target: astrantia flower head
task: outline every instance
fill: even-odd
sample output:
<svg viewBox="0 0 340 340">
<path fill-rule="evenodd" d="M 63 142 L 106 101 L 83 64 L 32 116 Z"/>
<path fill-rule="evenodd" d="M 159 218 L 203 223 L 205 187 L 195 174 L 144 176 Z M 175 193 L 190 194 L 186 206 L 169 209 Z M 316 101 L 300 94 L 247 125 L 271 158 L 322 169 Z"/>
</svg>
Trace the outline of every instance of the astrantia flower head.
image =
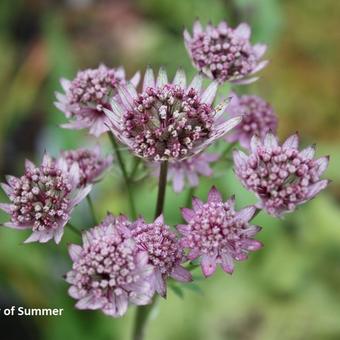
<svg viewBox="0 0 340 340">
<path fill-rule="evenodd" d="M 102 64 L 97 69 L 86 69 L 78 72 L 76 76 L 72 81 L 61 78 L 61 84 L 65 92 L 64 94 L 56 93 L 57 101 L 55 104 L 57 108 L 61 110 L 70 121 L 70 122 L 61 126 L 70 129 L 89 129 L 89 133 L 97 137 L 103 133 L 108 131 L 108 127 L 105 123 L 106 118 L 103 109 L 109 107 L 109 99 L 117 94 L 117 86 L 126 83 L 124 69 L 120 67 L 116 69 L 107 67 Z M 130 81 L 137 86 L 139 80 L 139 72 Z"/>
<path fill-rule="evenodd" d="M 292 135 L 280 146 L 277 137 L 268 132 L 263 142 L 255 135 L 251 141 L 251 152 L 249 156 L 240 151 L 234 151 L 234 158 L 235 172 L 246 189 L 256 194 L 260 201 L 258 206 L 264 209 L 270 214 L 275 216 L 279 216 L 286 212 L 293 212 L 297 206 L 311 199 L 327 186 L 329 180 L 321 180 L 320 177 L 326 169 L 328 165 L 328 157 L 324 157 L 317 159 L 313 159 L 315 151 L 313 146 L 308 147 L 301 151 L 298 150 L 299 139 L 297 134 Z"/>
<path fill-rule="evenodd" d="M 59 243 L 62 237 L 64 231 L 64 227 L 69 220 L 73 208 L 91 191 L 91 186 L 86 186 L 79 190 L 77 188 L 79 181 L 79 168 L 76 163 L 69 168 L 63 160 L 56 161 L 45 153 L 41 166 L 37 167 L 31 162 L 26 160 L 24 176 L 19 177 L 7 176 L 7 184 L 3 183 L 2 187 L 12 203 L 6 204 L 0 204 L 0 208 L 11 216 L 11 221 L 3 224 L 8 227 L 18 229 L 32 229 L 33 233 L 25 242 L 39 242 L 44 243 L 54 238 L 55 242 Z"/>
<path fill-rule="evenodd" d="M 232 93 L 230 103 L 227 109 L 227 112 L 230 117 L 238 116 L 242 116 L 242 121 L 234 129 L 230 135 L 226 136 L 226 140 L 230 142 L 239 142 L 241 146 L 248 149 L 250 145 L 250 141 L 253 135 L 258 135 L 262 140 L 268 132 L 276 133 L 278 123 L 278 119 L 272 107 L 260 97 L 253 95 L 245 95 L 238 97 L 236 94 Z"/>
<path fill-rule="evenodd" d="M 196 76 L 190 85 L 186 86 L 186 76 L 182 70 L 178 70 L 172 83 L 168 81 L 166 72 L 161 68 L 156 81 L 152 70 L 148 69 L 145 75 L 142 93 L 138 93 L 132 84 L 118 86 L 118 93 L 121 103 L 114 99 L 112 103 L 112 111 L 105 110 L 109 119 L 111 130 L 121 143 L 126 144 L 137 156 L 145 158 L 151 161 L 180 160 L 190 157 L 200 152 L 239 123 L 241 118 L 237 117 L 226 121 L 220 119 L 228 103 L 225 102 L 214 109 L 212 103 L 215 97 L 218 86 L 216 82 L 211 83 L 206 90 L 202 92 L 202 80 L 200 76 Z"/>
<path fill-rule="evenodd" d="M 192 38 L 187 30 L 184 31 L 184 37 L 185 45 L 192 60 L 193 65 L 211 79 L 215 79 L 222 83 L 227 81 L 237 83 L 249 83 L 258 79 L 256 78 L 245 78 L 256 73 L 267 65 L 267 61 L 259 61 L 266 50 L 266 45 L 260 44 L 252 45 L 250 42 L 251 29 L 247 24 L 243 23 L 234 29 L 228 26 L 226 22 L 222 22 L 216 27 L 209 24 L 204 30 L 198 19 L 193 26 L 193 34 Z"/>
<path fill-rule="evenodd" d="M 101 310 L 106 314 L 115 317 L 119 317 L 125 314 L 129 303 L 137 305 L 144 305 L 149 303 L 153 294 L 149 281 L 149 277 L 153 270 L 152 266 L 148 264 L 148 256 L 146 252 L 138 249 L 127 226 L 129 222 L 125 216 L 116 217 L 108 215 L 101 224 L 83 233 L 83 246 L 72 244 L 69 248 L 69 253 L 73 263 L 71 271 L 67 273 L 66 281 L 71 284 L 69 291 L 70 296 L 78 300 L 75 308 L 82 309 Z"/>
<path fill-rule="evenodd" d="M 234 260 L 241 261 L 247 259 L 248 252 L 257 250 L 262 247 L 262 243 L 252 238 L 262 229 L 260 227 L 249 224 L 256 211 L 256 206 L 248 206 L 237 212 L 234 207 L 234 198 L 231 198 L 224 203 L 221 196 L 214 186 L 208 194 L 208 201 L 205 203 L 197 198 L 193 198 L 192 203 L 194 209 L 182 208 L 182 215 L 187 223 L 176 227 L 183 236 L 181 240 L 183 246 L 190 249 L 188 257 L 191 261 L 199 257 L 203 274 L 207 277 L 211 275 L 215 272 L 217 264 L 220 264 L 224 271 L 231 274 L 234 269 Z"/>
<path fill-rule="evenodd" d="M 176 234 L 165 224 L 162 215 L 149 225 L 142 219 L 137 220 L 131 227 L 133 237 L 138 247 L 148 253 L 149 259 L 149 263 L 154 267 L 154 271 L 151 280 L 154 290 L 164 297 L 166 296 L 166 280 L 169 276 L 181 282 L 188 282 L 192 280 L 191 274 L 180 264 L 185 260 L 184 255 L 183 248 L 179 242 Z"/>
<path fill-rule="evenodd" d="M 66 161 L 69 168 L 75 163 L 77 163 L 79 167 L 80 173 L 80 177 L 78 187 L 83 186 L 87 184 L 96 182 L 106 169 L 111 166 L 112 162 L 112 156 L 105 157 L 101 155 L 99 145 L 91 149 L 83 148 L 75 150 L 68 150 L 62 151 L 61 156 Z"/>
<path fill-rule="evenodd" d="M 199 184 L 199 176 L 204 176 L 208 177 L 213 175 L 213 170 L 209 164 L 218 160 L 219 156 L 218 154 L 207 153 L 203 153 L 180 161 L 170 162 L 168 166 L 168 174 L 167 179 L 172 182 L 174 192 L 180 192 L 184 189 L 186 184 L 190 187 L 197 187 Z M 154 175 L 158 177 L 159 176 L 160 168 L 159 163 L 155 163 L 151 165 L 155 168 Z"/>
</svg>

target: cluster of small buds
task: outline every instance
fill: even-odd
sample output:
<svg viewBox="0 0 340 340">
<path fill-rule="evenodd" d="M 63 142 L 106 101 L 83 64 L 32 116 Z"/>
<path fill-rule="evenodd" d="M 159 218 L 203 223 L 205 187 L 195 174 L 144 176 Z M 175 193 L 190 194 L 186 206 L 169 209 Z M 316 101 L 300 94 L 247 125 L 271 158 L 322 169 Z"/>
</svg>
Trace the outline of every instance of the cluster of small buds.
<svg viewBox="0 0 340 340">
<path fill-rule="evenodd" d="M 11 216 L 11 221 L 4 224 L 5 226 L 18 229 L 32 229 L 33 233 L 25 242 L 46 242 L 53 238 L 57 244 L 59 243 L 64 231 L 64 227 L 68 221 L 73 208 L 87 195 L 91 188 L 90 186 L 85 187 L 77 192 L 76 188 L 79 181 L 79 169 L 77 165 L 73 165 L 70 169 L 66 170 L 62 162 L 57 162 L 45 153 L 41 166 L 37 167 L 28 160 L 26 162 L 24 175 L 18 178 L 11 176 L 7 177 L 8 184 L 3 183 L 2 187 L 7 194 L 11 202 L 10 204 L 1 204 L 0 207 Z"/>
<path fill-rule="evenodd" d="M 301 151 L 298 150 L 299 140 L 296 134 L 290 137 L 280 146 L 276 137 L 269 132 L 265 137 L 263 143 L 259 138 L 254 136 L 251 141 L 251 154 L 248 156 L 240 151 L 235 151 L 234 156 L 235 172 L 245 187 L 256 194 L 260 201 L 259 207 L 264 209 L 270 214 L 276 216 L 280 216 L 284 213 L 294 211 L 297 206 L 311 199 L 328 185 L 328 181 L 319 178 L 326 169 L 328 165 L 328 157 L 323 157 L 316 160 L 313 159 L 315 151 L 313 146 L 307 148 Z"/>
<path fill-rule="evenodd" d="M 233 260 L 241 261 L 247 259 L 247 252 L 257 250 L 262 247 L 262 243 L 252 238 L 262 229 L 257 226 L 250 225 L 249 222 L 253 217 L 256 211 L 256 206 L 249 206 L 237 212 L 234 210 L 234 197 L 224 202 L 220 194 L 214 186 L 208 194 L 208 200 L 205 204 L 197 198 L 192 198 L 193 209 L 185 208 L 182 209 L 182 214 L 187 224 L 179 225 L 176 227 L 183 236 L 181 240 L 184 247 L 190 250 L 188 257 L 191 261 L 199 257 L 203 274 L 207 277 L 212 275 L 216 269 L 216 264 L 220 264 L 224 271 L 231 274 L 234 269 Z"/>
<path fill-rule="evenodd" d="M 64 79 L 61 80 L 61 84 L 66 94 L 56 93 L 57 101 L 55 104 L 71 121 L 67 124 L 63 124 L 62 127 L 72 129 L 80 129 L 87 128 L 92 135 L 98 137 L 103 133 L 109 131 L 105 123 L 105 117 L 104 108 L 109 108 L 109 99 L 117 94 L 117 86 L 126 82 L 124 68 L 119 68 L 115 69 L 106 67 L 105 65 L 101 65 L 95 69 L 87 69 L 78 72 L 76 77 L 71 81 Z M 139 73 L 131 80 L 137 85 L 139 80 Z"/>
<path fill-rule="evenodd" d="M 149 263 L 154 267 L 154 271 L 152 279 L 152 284 L 155 291 L 165 298 L 166 295 L 166 280 L 169 276 L 181 282 L 188 282 L 192 280 L 191 273 L 181 266 L 181 263 L 185 260 L 183 248 L 179 242 L 176 233 L 170 230 L 168 226 L 164 224 L 163 216 L 162 215 L 149 225 L 141 218 L 131 225 L 132 235 L 139 249 L 146 251 L 149 257 Z"/>
<path fill-rule="evenodd" d="M 123 132 L 127 138 L 133 138 L 134 142 L 133 147 L 138 154 L 145 158 L 157 161 L 172 158 L 176 159 L 186 157 L 196 145 L 209 138 L 213 124 L 213 110 L 210 105 L 200 102 L 199 93 L 193 89 L 186 90 L 176 85 L 168 84 L 161 88 L 149 88 L 137 97 L 133 111 L 126 113 L 124 117 L 124 127 Z"/>
<path fill-rule="evenodd" d="M 242 147 L 249 149 L 251 137 L 256 135 L 263 139 L 268 132 L 276 133 L 278 122 L 278 118 L 271 105 L 258 96 L 252 95 L 245 95 L 238 97 L 235 93 L 231 93 L 231 100 L 227 110 L 229 117 L 242 116 L 242 121 L 234 129 L 230 135 L 226 136 L 226 140 L 230 142 L 234 142 L 238 141 Z"/>
<path fill-rule="evenodd" d="M 199 70 L 206 74 L 209 78 L 218 80 L 220 83 L 230 81 L 240 83 L 249 83 L 256 80 L 257 78 L 246 79 L 244 78 L 257 72 L 266 66 L 267 61 L 259 62 L 265 51 L 267 46 L 260 44 L 252 45 L 249 40 L 251 33 L 250 27 L 245 22 L 234 29 L 228 26 L 226 22 L 222 22 L 216 27 L 209 24 L 204 31 L 200 21 L 195 21 L 193 28 L 193 36 L 192 38 L 186 29 L 184 32 L 184 38 L 185 44 L 194 66 Z"/>
<path fill-rule="evenodd" d="M 221 119 L 227 105 L 226 101 L 214 109 L 212 105 L 217 89 L 217 82 L 211 83 L 206 90 L 202 92 L 202 80 L 200 76 L 196 76 L 187 88 L 186 83 L 186 76 L 182 70 L 178 70 L 172 83 L 168 83 L 166 71 L 160 69 L 156 83 L 152 69 L 148 69 L 145 74 L 142 94 L 138 94 L 135 88 L 130 84 L 118 87 L 118 93 L 121 104 L 113 99 L 111 110 L 105 110 L 113 133 L 121 142 L 127 145 L 138 156 L 151 161 L 179 161 L 199 153 L 216 140 L 224 135 L 240 122 L 241 118 L 237 117 L 227 120 Z"/>
<path fill-rule="evenodd" d="M 119 317 L 125 314 L 129 304 L 144 305 L 149 303 L 153 294 L 149 278 L 153 271 L 153 267 L 148 264 L 148 256 L 146 252 L 138 250 L 129 230 L 129 222 L 125 216 L 116 217 L 108 215 L 101 224 L 83 233 L 83 246 L 71 244 L 68 251 L 73 262 L 72 269 L 66 276 L 66 281 L 71 284 L 69 294 L 78 301 L 75 308 L 82 309 L 102 310 L 106 314 L 115 317 Z"/>
<path fill-rule="evenodd" d="M 107 169 L 111 166 L 112 162 L 112 156 L 105 157 L 101 155 L 99 146 L 95 146 L 97 147 L 91 149 L 83 148 L 78 149 L 74 150 L 66 150 L 61 152 L 61 156 L 67 163 L 69 168 L 75 163 L 77 163 L 79 167 L 80 173 L 80 177 L 78 187 L 84 186 L 90 183 L 95 183 L 104 172 Z"/>
<path fill-rule="evenodd" d="M 210 163 L 216 162 L 219 158 L 219 154 L 213 153 L 204 153 L 179 161 L 170 162 L 168 165 L 168 173 L 167 178 L 169 182 L 172 182 L 174 192 L 178 193 L 184 190 L 187 183 L 189 187 L 197 187 L 199 184 L 199 177 L 204 176 L 208 177 L 213 175 L 213 170 L 210 166 Z M 153 175 L 158 177 L 160 172 L 160 168 L 159 163 L 152 163 L 150 166 L 154 168 Z"/>
</svg>

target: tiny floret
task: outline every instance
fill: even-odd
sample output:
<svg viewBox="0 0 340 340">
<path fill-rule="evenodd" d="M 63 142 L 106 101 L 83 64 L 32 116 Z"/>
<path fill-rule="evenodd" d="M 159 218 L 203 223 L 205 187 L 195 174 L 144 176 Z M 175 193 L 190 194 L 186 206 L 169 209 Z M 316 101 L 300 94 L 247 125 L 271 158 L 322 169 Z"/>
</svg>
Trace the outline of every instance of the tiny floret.
<svg viewBox="0 0 340 340">
<path fill-rule="evenodd" d="M 228 117 L 242 116 L 242 121 L 234 129 L 230 135 L 226 136 L 226 140 L 230 142 L 239 142 L 241 146 L 247 149 L 250 147 L 250 141 L 253 135 L 256 135 L 263 139 L 267 133 L 271 132 L 275 134 L 277 130 L 278 120 L 277 116 L 270 104 L 259 97 L 254 95 L 245 95 L 238 97 L 236 94 L 232 93 L 230 103 L 227 109 Z"/>
<path fill-rule="evenodd" d="M 208 77 L 221 83 L 226 82 L 232 82 L 242 84 L 250 83 L 258 79 L 257 77 L 248 78 L 259 71 L 267 65 L 267 61 L 260 61 L 266 50 L 266 45 L 262 44 L 252 45 L 250 41 L 251 29 L 246 23 L 242 23 L 235 28 L 230 28 L 226 22 L 220 22 L 217 27 L 210 24 L 204 29 L 198 19 L 193 26 L 193 33 L 192 37 L 186 29 L 184 32 L 184 40 L 186 48 L 191 58 L 194 67 L 201 71 Z"/>
<path fill-rule="evenodd" d="M 121 143 L 125 144 L 138 156 L 151 161 L 180 160 L 191 157 L 199 153 L 219 138 L 224 135 L 240 122 L 241 118 L 236 117 L 225 121 L 222 116 L 228 103 L 226 101 L 214 108 L 212 105 L 218 86 L 216 82 L 211 83 L 206 90 L 202 91 L 202 78 L 198 75 L 194 78 L 190 85 L 186 86 L 186 77 L 182 69 L 178 70 L 173 81 L 169 82 L 165 70 L 161 67 L 156 81 L 153 72 L 149 67 L 145 74 L 142 92 L 138 94 L 135 87 L 130 83 L 118 87 L 118 99 L 113 99 L 111 103 L 111 110 L 105 110 L 109 121 L 109 125 L 113 133 Z"/>
<path fill-rule="evenodd" d="M 193 260 L 199 258 L 203 274 L 207 277 L 212 275 L 216 269 L 216 265 L 219 263 L 224 271 L 231 274 L 234 270 L 234 261 L 241 261 L 247 259 L 247 255 L 249 251 L 256 251 L 262 247 L 262 243 L 252 238 L 262 229 L 260 227 L 252 225 L 249 222 L 253 217 L 256 211 L 256 206 L 248 206 L 237 212 L 234 207 L 234 198 L 231 198 L 225 202 L 223 202 L 221 195 L 214 186 L 208 194 L 208 201 L 205 203 L 194 197 L 192 201 L 192 209 L 186 208 L 182 208 L 182 215 L 187 224 L 178 225 L 177 228 L 182 235 L 181 241 L 184 247 L 189 249 L 188 259 Z"/>
<path fill-rule="evenodd" d="M 2 184 L 3 189 L 10 199 L 11 203 L 7 204 L 0 204 L 0 208 L 11 215 L 11 221 L 3 224 L 8 227 L 18 229 L 32 229 L 32 235 L 24 242 L 39 242 L 44 243 L 52 239 L 58 244 L 62 237 L 64 231 L 64 227 L 70 219 L 73 208 L 83 200 L 91 189 L 90 185 L 77 189 L 80 176 L 78 164 L 74 164 L 69 169 L 63 160 L 55 160 L 45 153 L 41 166 L 37 167 L 31 162 L 26 160 L 24 176 L 19 177 L 7 176 L 7 183 Z"/>
<path fill-rule="evenodd" d="M 146 252 L 139 250 L 131 236 L 128 226 L 129 222 L 125 216 L 115 217 L 109 214 L 99 225 L 83 233 L 83 246 L 73 244 L 69 245 L 69 253 L 73 262 L 72 270 L 67 273 L 66 280 L 71 286 L 69 290 L 69 295 L 77 300 L 76 308 L 81 309 L 100 310 L 111 317 L 121 317 L 126 313 L 129 303 L 137 305 L 144 305 L 150 303 L 153 291 L 149 282 L 149 278 L 153 270 L 152 266 L 148 264 L 148 256 Z"/>
<path fill-rule="evenodd" d="M 302 204 L 313 198 L 322 190 L 326 188 L 329 180 L 321 180 L 321 176 L 328 166 L 328 157 L 322 157 L 318 159 L 314 159 L 315 149 L 311 146 L 299 151 L 299 139 L 297 134 L 292 135 L 280 146 L 277 137 L 270 133 L 268 133 L 262 142 L 256 135 L 252 138 L 250 147 L 251 151 L 249 157 L 241 151 L 235 151 L 233 156 L 234 162 L 235 172 L 243 185 L 246 189 L 256 194 L 259 200 L 258 207 L 265 209 L 270 214 L 278 217 L 285 213 L 294 211 L 298 205 Z"/>
<path fill-rule="evenodd" d="M 66 150 L 61 152 L 61 156 L 66 162 L 70 169 L 74 163 L 78 164 L 80 172 L 80 177 L 78 187 L 84 186 L 88 184 L 97 182 L 105 171 L 111 166 L 112 162 L 112 156 L 102 156 L 100 152 L 100 148 L 98 145 L 92 149 L 88 148 L 82 148 L 74 150 Z"/>
<path fill-rule="evenodd" d="M 168 226 L 164 224 L 163 216 L 161 215 L 152 223 L 148 224 L 142 219 L 137 220 L 131 227 L 133 237 L 138 247 L 148 253 L 149 258 L 149 262 L 154 268 L 153 274 L 150 281 L 155 291 L 165 298 L 166 294 L 166 281 L 169 276 L 176 280 L 183 282 L 188 282 L 192 280 L 191 274 L 183 267 L 181 265 L 185 260 L 183 248 L 178 240 L 176 233 L 170 230 Z"/>
<path fill-rule="evenodd" d="M 98 68 L 92 69 L 87 69 L 79 71 L 73 80 L 61 79 L 61 84 L 65 94 L 56 93 L 57 100 L 55 103 L 56 107 L 61 110 L 70 121 L 61 127 L 70 129 L 88 129 L 90 134 L 98 137 L 108 130 L 105 120 L 104 108 L 108 108 L 109 104 L 110 98 L 117 95 L 117 86 L 126 83 L 124 68 L 109 68 L 102 64 Z M 131 80 L 136 86 L 139 81 L 139 72 Z"/>
</svg>

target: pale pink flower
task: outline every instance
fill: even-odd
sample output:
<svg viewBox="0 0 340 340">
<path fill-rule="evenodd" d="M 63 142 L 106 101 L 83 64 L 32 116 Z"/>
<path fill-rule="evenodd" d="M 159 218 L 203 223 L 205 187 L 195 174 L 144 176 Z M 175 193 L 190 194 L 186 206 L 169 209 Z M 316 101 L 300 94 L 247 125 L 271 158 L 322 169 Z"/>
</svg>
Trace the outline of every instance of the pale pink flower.
<svg viewBox="0 0 340 340">
<path fill-rule="evenodd" d="M 7 183 L 2 183 L 2 187 L 12 203 L 0 204 L 0 208 L 11 216 L 11 221 L 4 224 L 4 226 L 20 230 L 27 229 L 32 229 L 32 235 L 24 242 L 39 242 L 44 243 L 52 239 L 59 243 L 63 235 L 65 225 L 69 220 L 74 207 L 84 199 L 91 189 L 90 185 L 78 190 L 77 188 L 80 176 L 79 171 L 79 166 L 75 164 L 68 168 L 63 160 L 56 161 L 45 153 L 41 166 L 37 167 L 31 162 L 26 159 L 24 176 L 19 177 L 7 176 Z"/>
<path fill-rule="evenodd" d="M 126 83 L 124 68 L 109 68 L 102 64 L 98 68 L 79 71 L 73 80 L 61 79 L 61 84 L 65 93 L 56 93 L 57 100 L 55 103 L 56 107 L 62 111 L 69 120 L 69 122 L 60 126 L 70 129 L 88 129 L 90 134 L 98 137 L 109 130 L 106 124 L 106 118 L 104 112 L 104 108 L 109 108 L 109 102 L 111 98 L 117 95 L 117 86 Z M 140 77 L 138 72 L 130 81 L 137 86 Z"/>
<path fill-rule="evenodd" d="M 182 209 L 182 215 L 187 224 L 178 225 L 177 228 L 182 235 L 181 241 L 184 247 L 189 249 L 188 259 L 193 260 L 199 258 L 203 274 L 207 277 L 212 275 L 216 269 L 216 265 L 219 263 L 224 271 L 231 274 L 234 270 L 234 260 L 241 261 L 247 259 L 247 255 L 249 251 L 256 251 L 262 247 L 262 243 L 252 238 L 262 229 L 260 227 L 252 225 L 249 222 L 253 217 L 256 211 L 256 206 L 249 206 L 244 208 L 237 212 L 234 207 L 234 198 L 231 198 L 224 203 L 221 196 L 214 186 L 208 194 L 208 201 L 205 203 L 194 197 L 192 201 L 193 209 L 185 208 Z"/>
<path fill-rule="evenodd" d="M 265 136 L 263 143 L 256 135 L 252 138 L 250 147 L 251 151 L 249 157 L 241 151 L 234 151 L 234 165 L 236 174 L 245 188 L 250 191 L 256 194 L 260 202 L 258 206 L 264 209 L 270 214 L 276 216 L 280 216 L 284 213 L 294 211 L 298 205 L 302 204 L 315 197 L 321 190 L 325 189 L 329 181 L 320 178 L 328 165 L 329 157 L 323 157 L 314 160 L 315 149 L 313 145 L 299 152 L 299 139 L 297 134 L 292 135 L 280 146 L 277 137 L 270 133 Z"/>
<path fill-rule="evenodd" d="M 146 251 L 149 257 L 149 262 L 154 268 L 153 274 L 150 281 L 155 291 L 165 298 L 166 296 L 166 281 L 169 276 L 176 280 L 182 282 L 187 282 L 192 281 L 192 277 L 189 271 L 188 271 L 181 265 L 185 260 L 183 248 L 179 242 L 176 233 L 170 230 L 168 226 L 164 224 L 163 216 L 161 214 L 154 222 L 149 224 L 144 221 L 144 219 L 139 219 L 131 225 L 131 229 L 133 237 L 139 249 Z"/>
<path fill-rule="evenodd" d="M 277 130 L 278 120 L 277 116 L 270 104 L 259 97 L 254 95 L 245 95 L 238 97 L 235 93 L 231 93 L 231 100 L 229 105 L 227 111 L 229 117 L 242 116 L 242 121 L 234 129 L 230 135 L 227 135 L 225 139 L 229 142 L 239 142 L 242 147 L 248 149 L 250 145 L 250 141 L 253 135 L 256 135 L 263 139 L 267 133 L 271 132 L 275 134 Z"/>
<path fill-rule="evenodd" d="M 184 31 L 184 40 L 186 48 L 191 58 L 194 67 L 201 71 L 208 77 L 222 83 L 227 81 L 240 84 L 247 84 L 257 80 L 257 77 L 248 78 L 262 69 L 267 65 L 268 61 L 260 61 L 266 50 L 266 45 L 262 44 L 252 45 L 250 41 L 251 29 L 245 22 L 234 28 L 229 27 L 226 22 L 220 22 L 217 27 L 210 24 L 204 29 L 198 19 L 193 26 L 193 34 L 192 38 L 187 30 Z"/>
<path fill-rule="evenodd" d="M 79 167 L 80 173 L 79 187 L 92 183 L 96 183 L 100 178 L 105 171 L 112 165 L 112 156 L 110 155 L 105 157 L 101 155 L 101 153 L 99 145 L 97 145 L 93 148 L 82 148 L 74 150 L 65 150 L 61 152 L 61 157 L 66 161 L 69 168 L 75 163 L 77 163 Z"/>
<path fill-rule="evenodd" d="M 72 270 L 67 273 L 66 280 L 71 286 L 69 290 L 69 295 L 77 300 L 76 308 L 81 309 L 99 310 L 108 315 L 115 317 L 121 317 L 126 313 L 129 303 L 137 305 L 144 305 L 151 302 L 153 291 L 149 281 L 154 268 L 148 264 L 148 255 L 146 251 L 140 251 L 132 238 L 128 226 L 129 222 L 125 216 L 115 217 L 109 214 L 99 225 L 83 233 L 83 245 L 70 244 L 69 253 L 73 262 Z"/>
<path fill-rule="evenodd" d="M 215 108 L 212 105 L 218 86 L 217 82 L 212 82 L 206 90 L 202 91 L 202 78 L 198 74 L 188 87 L 184 70 L 178 70 L 173 81 L 169 82 L 165 70 L 161 68 L 156 81 L 153 72 L 149 67 L 145 74 L 142 92 L 138 93 L 135 87 L 130 83 L 118 87 L 119 100 L 113 99 L 111 103 L 112 109 L 106 111 L 110 123 L 110 127 L 113 133 L 121 143 L 126 145 L 138 156 L 151 161 L 176 161 L 191 157 L 201 152 L 208 146 L 224 135 L 240 122 L 241 118 L 237 117 L 227 120 L 221 119 L 227 105 L 226 101 Z"/>
</svg>

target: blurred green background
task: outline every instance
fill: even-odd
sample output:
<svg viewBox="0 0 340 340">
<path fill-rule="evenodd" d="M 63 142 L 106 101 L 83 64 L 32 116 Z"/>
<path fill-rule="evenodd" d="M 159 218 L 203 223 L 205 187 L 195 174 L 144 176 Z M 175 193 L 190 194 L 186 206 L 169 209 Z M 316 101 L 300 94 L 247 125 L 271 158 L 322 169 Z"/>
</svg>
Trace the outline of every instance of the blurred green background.
<svg viewBox="0 0 340 340">
<path fill-rule="evenodd" d="M 340 123 L 339 68 L 340 52 L 340 1 L 282 0 L 167 0 L 105 1 L 83 0 L 0 0 L 0 175 L 3 182 L 5 174 L 21 175 L 25 156 L 39 162 L 44 149 L 55 155 L 63 148 L 73 148 L 96 143 L 84 133 L 60 129 L 58 125 L 65 121 L 64 116 L 53 107 L 54 91 L 60 90 L 59 77 L 72 78 L 79 68 L 96 67 L 101 61 L 110 66 L 124 65 L 129 75 L 149 64 L 166 66 L 172 75 L 179 64 L 192 76 L 193 72 L 180 35 L 184 26 L 190 27 L 197 16 L 204 22 L 226 19 L 233 24 L 243 21 L 249 22 L 254 30 L 252 40 L 269 44 L 270 65 L 262 72 L 260 82 L 237 89 L 262 96 L 274 106 L 280 117 L 279 136 L 283 138 L 298 130 L 304 144 L 317 143 L 317 155 L 331 154 L 331 163 L 326 175 L 333 180 L 329 188 L 315 199 L 281 221 L 260 213 L 255 222 L 265 227 L 258 237 L 266 246 L 243 263 L 238 263 L 233 277 L 219 271 L 212 278 L 198 282 L 201 292 L 183 289 L 184 299 L 170 290 L 167 301 L 161 301 L 149 325 L 147 339 L 154 340 L 225 340 L 259 339 L 264 340 L 340 340 Z M 111 339 L 124 340 L 130 337 L 134 312 L 132 307 L 123 319 L 112 319 L 97 312 L 81 312 L 74 309 L 74 302 L 67 294 L 67 286 L 61 277 L 71 266 L 66 250 L 67 243 L 79 241 L 67 230 L 60 246 L 35 244 L 21 245 L 27 234 L 1 227 L 0 232 L 0 308 L 12 305 L 34 307 L 65 308 L 64 316 L 27 318 L 0 317 L 1 339 Z M 115 213 L 128 212 L 123 185 L 116 167 L 93 192 L 98 214 L 102 217 L 109 210 Z M 253 196 L 243 190 L 228 166 L 217 169 L 218 177 L 203 181 L 197 193 L 204 199 L 213 182 L 226 195 L 236 192 L 239 206 L 255 202 Z M 150 218 L 153 212 L 156 190 L 155 180 L 149 179 L 136 184 L 138 210 Z M 168 188 L 166 218 L 171 225 L 180 221 L 178 206 L 186 205 L 186 193 L 177 196 Z M 80 229 L 90 227 L 88 210 L 85 202 L 75 210 L 73 221 Z M 103 136 L 100 142 L 106 151 L 111 152 L 107 137 Z M 0 223 L 8 218 L 0 213 Z M 6 201 L 1 191 L 0 200 Z"/>
</svg>

